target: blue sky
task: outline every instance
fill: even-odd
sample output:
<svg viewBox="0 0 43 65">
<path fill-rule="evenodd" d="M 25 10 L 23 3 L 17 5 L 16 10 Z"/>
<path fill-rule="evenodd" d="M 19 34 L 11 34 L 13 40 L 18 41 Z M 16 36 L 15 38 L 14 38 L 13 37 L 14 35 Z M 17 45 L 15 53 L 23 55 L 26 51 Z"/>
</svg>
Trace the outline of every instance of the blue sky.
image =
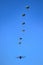
<svg viewBox="0 0 43 65">
<path fill-rule="evenodd" d="M 0 65 L 43 65 L 43 0 L 0 0 Z M 20 60 L 16 58 L 17 56 L 21 55 L 26 56 L 24 59 Z M 19 37 L 22 37 L 23 38 L 21 46 L 17 43 L 19 42 Z M 30 6 L 30 9 L 28 10 L 26 10 L 25 6 L 28 5 Z M 24 20 L 26 24 L 24 25 L 26 26 L 22 26 L 21 24 Z M 24 17 L 22 17 L 22 13 L 25 13 L 27 15 Z M 25 29 L 26 30 L 25 33 L 24 33 L 20 30 Z"/>
</svg>

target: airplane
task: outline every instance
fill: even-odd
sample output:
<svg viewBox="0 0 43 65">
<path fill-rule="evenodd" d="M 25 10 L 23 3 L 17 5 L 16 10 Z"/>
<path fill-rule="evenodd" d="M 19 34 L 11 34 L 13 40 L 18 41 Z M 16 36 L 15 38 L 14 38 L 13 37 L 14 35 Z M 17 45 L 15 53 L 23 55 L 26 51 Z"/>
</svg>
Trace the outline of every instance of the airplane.
<svg viewBox="0 0 43 65">
<path fill-rule="evenodd" d="M 22 14 L 22 16 L 25 16 L 25 14 Z"/>
<path fill-rule="evenodd" d="M 21 59 L 26 57 L 24 56 L 17 56 L 19 57 L 15 57 Z"/>
<path fill-rule="evenodd" d="M 31 8 L 27 5 L 26 8 L 27 9 Z"/>
<path fill-rule="evenodd" d="M 21 36 L 19 39 L 22 40 Z"/>
<path fill-rule="evenodd" d="M 21 24 L 24 25 L 26 23 L 24 22 Z"/>
</svg>

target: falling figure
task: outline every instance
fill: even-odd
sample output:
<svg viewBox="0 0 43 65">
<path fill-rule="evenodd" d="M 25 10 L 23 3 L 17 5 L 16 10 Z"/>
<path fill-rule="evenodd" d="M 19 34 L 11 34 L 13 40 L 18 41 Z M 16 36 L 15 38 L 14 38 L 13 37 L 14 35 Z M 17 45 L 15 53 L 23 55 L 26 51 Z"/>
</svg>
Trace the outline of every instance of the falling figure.
<svg viewBox="0 0 43 65">
<path fill-rule="evenodd" d="M 24 28 L 22 31 L 23 32 L 25 32 Z"/>
<path fill-rule="evenodd" d="M 25 22 L 23 22 L 22 25 L 25 25 Z"/>
<path fill-rule="evenodd" d="M 25 14 L 22 14 L 22 16 L 25 16 Z"/>
<path fill-rule="evenodd" d="M 21 59 L 26 57 L 24 56 L 18 56 L 17 58 Z"/>
<path fill-rule="evenodd" d="M 21 42 L 18 43 L 21 44 Z"/>
<path fill-rule="evenodd" d="M 22 38 L 18 38 L 21 40 L 22 40 Z"/>
<path fill-rule="evenodd" d="M 27 5 L 26 8 L 27 9 L 31 8 Z"/>
</svg>

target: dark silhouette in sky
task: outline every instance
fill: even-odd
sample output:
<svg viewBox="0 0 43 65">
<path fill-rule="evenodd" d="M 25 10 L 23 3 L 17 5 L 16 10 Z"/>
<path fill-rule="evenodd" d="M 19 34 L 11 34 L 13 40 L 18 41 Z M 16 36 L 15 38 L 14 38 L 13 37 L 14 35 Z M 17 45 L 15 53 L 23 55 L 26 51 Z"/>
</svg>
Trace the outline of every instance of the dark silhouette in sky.
<svg viewBox="0 0 43 65">
<path fill-rule="evenodd" d="M 25 22 L 22 22 L 22 25 L 25 25 Z"/>
<path fill-rule="evenodd" d="M 26 8 L 27 9 L 31 8 L 27 5 Z"/>
<path fill-rule="evenodd" d="M 18 43 L 21 44 L 21 42 Z"/>
<path fill-rule="evenodd" d="M 22 14 L 22 16 L 25 16 L 27 14 Z"/>
<path fill-rule="evenodd" d="M 20 40 L 22 40 L 21 36 L 19 39 Z"/>
<path fill-rule="evenodd" d="M 18 56 L 17 58 L 21 59 L 26 57 L 24 56 Z"/>
<path fill-rule="evenodd" d="M 23 32 L 25 32 L 24 28 L 22 31 Z"/>
</svg>

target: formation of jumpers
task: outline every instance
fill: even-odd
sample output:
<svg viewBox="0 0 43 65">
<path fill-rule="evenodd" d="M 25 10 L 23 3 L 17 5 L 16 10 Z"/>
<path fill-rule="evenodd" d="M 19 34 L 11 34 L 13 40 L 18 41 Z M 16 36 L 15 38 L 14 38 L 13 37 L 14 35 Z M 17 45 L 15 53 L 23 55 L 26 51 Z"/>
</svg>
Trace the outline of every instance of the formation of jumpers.
<svg viewBox="0 0 43 65">
<path fill-rule="evenodd" d="M 25 58 L 25 56 L 17 56 L 16 58 L 20 59 Z M 19 42 L 20 46 L 22 42 L 20 41 L 24 38 L 20 37 L 19 40 Z M 29 9 L 31 7 L 27 5 L 26 8 L 27 9 Z M 22 17 L 26 16 L 25 12 L 24 14 L 23 12 Z M 22 21 L 22 25 L 25 25 L 27 23 L 23 22 Z M 22 32 L 25 32 L 25 29 L 23 29 Z"/>
</svg>

